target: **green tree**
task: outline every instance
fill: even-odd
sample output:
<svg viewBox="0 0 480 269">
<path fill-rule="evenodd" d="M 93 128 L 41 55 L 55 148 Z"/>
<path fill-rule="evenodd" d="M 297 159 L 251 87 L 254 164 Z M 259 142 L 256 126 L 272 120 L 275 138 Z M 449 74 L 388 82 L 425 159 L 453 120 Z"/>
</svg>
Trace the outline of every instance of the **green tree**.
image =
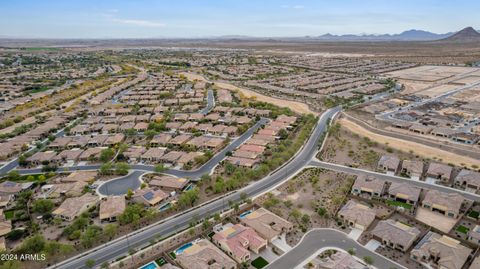
<svg viewBox="0 0 480 269">
<path fill-rule="evenodd" d="M 89 268 L 93 268 L 95 265 L 96 261 L 93 259 L 89 259 L 85 261 L 85 265 Z"/>
<path fill-rule="evenodd" d="M 371 257 L 369 256 L 365 256 L 364 255 L 363 260 L 367 265 L 373 265 L 374 261 L 375 260 Z"/>
<path fill-rule="evenodd" d="M 199 189 L 196 187 L 193 188 L 193 189 L 183 192 L 180 196 L 178 200 L 178 204 L 180 208 L 185 208 L 193 206 L 195 203 L 199 198 Z"/>
<path fill-rule="evenodd" d="M 90 226 L 87 227 L 87 228 L 80 238 L 80 241 L 82 245 L 86 248 L 88 248 L 92 247 L 95 242 L 97 242 L 102 232 L 102 228 L 100 226 L 92 225 Z"/>
<path fill-rule="evenodd" d="M 297 209 L 293 209 L 289 214 L 289 216 L 293 217 L 297 222 L 298 220 L 302 215 L 301 212 Z"/>
<path fill-rule="evenodd" d="M 162 164 L 157 164 L 156 166 L 155 164 L 154 171 L 157 173 L 162 173 L 166 171 L 167 170 L 169 169 L 167 168 Z"/>
<path fill-rule="evenodd" d="M 310 216 L 308 214 L 304 214 L 301 219 L 301 220 L 305 225 L 309 223 L 310 221 Z"/>
<path fill-rule="evenodd" d="M 117 234 L 118 226 L 116 224 L 107 224 L 104 228 L 104 234 L 108 237 L 106 238 L 111 239 Z"/>
<path fill-rule="evenodd" d="M 112 164 L 110 163 L 106 163 L 102 164 L 99 170 L 100 174 L 105 175 L 109 175 L 111 173 L 112 169 Z"/>
<path fill-rule="evenodd" d="M 129 188 L 127 191 L 126 197 L 127 199 L 131 199 L 131 198 L 134 194 L 133 190 Z"/>
<path fill-rule="evenodd" d="M 34 202 L 32 206 L 32 210 L 37 213 L 42 214 L 50 213 L 52 209 L 53 209 L 55 205 L 51 200 L 47 199 L 39 199 L 35 201 Z"/>
<path fill-rule="evenodd" d="M 158 132 L 154 130 L 146 130 L 144 133 L 144 134 L 148 139 L 152 139 L 154 136 L 158 134 Z"/>
<path fill-rule="evenodd" d="M 111 161 L 112 159 L 115 155 L 115 151 L 113 149 L 109 148 L 105 149 L 103 149 L 100 154 L 100 161 L 104 163 Z"/>
<path fill-rule="evenodd" d="M 123 162 L 119 162 L 118 164 L 117 162 L 115 169 L 116 173 L 120 175 L 124 175 L 128 174 L 129 168 L 130 170 L 130 165 L 127 163 Z"/>
<path fill-rule="evenodd" d="M 219 213 L 215 213 L 213 217 L 214 217 L 214 221 L 217 222 L 219 222 L 221 219 L 221 215 Z"/>
<path fill-rule="evenodd" d="M 132 205 L 128 205 L 125 210 L 119 217 L 119 224 L 124 225 L 132 223 L 135 225 L 137 225 L 142 217 L 144 216 L 145 212 L 145 208 L 142 206 L 138 204 L 134 204 Z"/>
</svg>

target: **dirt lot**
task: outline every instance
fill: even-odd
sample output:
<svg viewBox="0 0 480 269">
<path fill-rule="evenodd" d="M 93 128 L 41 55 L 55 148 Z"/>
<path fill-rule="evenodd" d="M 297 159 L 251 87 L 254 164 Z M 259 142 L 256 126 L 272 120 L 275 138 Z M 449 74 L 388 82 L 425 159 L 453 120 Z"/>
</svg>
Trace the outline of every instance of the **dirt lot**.
<svg viewBox="0 0 480 269">
<path fill-rule="evenodd" d="M 410 152 L 413 154 L 429 159 L 440 159 L 444 162 L 453 164 L 457 166 L 467 166 L 478 165 L 478 160 L 449 152 L 409 141 L 385 136 L 373 133 L 350 121 L 346 119 L 342 119 L 338 122 L 344 127 L 350 131 L 363 137 L 367 137 L 371 140 L 383 145 L 387 145 L 392 148 L 405 152 Z"/>
<path fill-rule="evenodd" d="M 298 243 L 298 242 L 306 231 L 312 228 L 327 227 L 336 228 L 348 233 L 349 229 L 344 226 L 338 225 L 333 217 L 341 206 L 345 201 L 355 178 L 351 176 L 315 168 L 306 170 L 293 179 L 280 186 L 275 190 L 259 199 L 259 203 L 276 214 L 291 221 L 295 225 L 294 232 L 287 236 L 287 243 L 292 246 Z"/>
<path fill-rule="evenodd" d="M 390 155 L 394 154 L 402 159 L 411 159 L 409 160 L 421 159 L 421 157 L 405 151 L 395 150 L 389 144 L 381 143 L 374 141 L 362 134 L 353 133 L 341 123 L 340 124 L 338 130 L 332 128 L 324 149 L 319 157 L 321 159 L 325 161 L 346 165 L 352 165 L 352 166 L 370 170 L 375 170 L 379 159 L 382 155 Z"/>
<path fill-rule="evenodd" d="M 403 95 L 418 94 L 432 98 L 458 87 L 463 84 L 477 82 L 479 78 L 476 74 L 478 73 L 478 68 L 466 67 L 440 66 L 435 66 L 425 65 L 417 67 L 387 73 L 388 76 L 398 79 L 400 83 L 404 84 L 405 89 L 402 93 Z M 446 84 L 452 82 L 456 84 Z"/>
<path fill-rule="evenodd" d="M 275 98 L 268 96 L 262 95 L 254 91 L 243 88 L 241 88 L 231 84 L 222 82 L 215 82 L 215 85 L 219 86 L 219 87 L 233 91 L 238 91 L 242 94 L 247 98 L 254 98 L 259 101 L 270 103 L 274 104 L 280 107 L 288 107 L 293 111 L 300 114 L 307 114 L 312 113 L 310 114 L 318 115 L 318 113 L 310 109 L 306 104 L 298 102 L 280 99 Z M 195 74 L 189 73 L 181 73 L 190 80 L 194 80 L 207 81 L 203 76 Z"/>
<path fill-rule="evenodd" d="M 413 80 L 420 81 L 431 82 L 457 75 L 464 73 L 468 73 L 476 70 L 475 68 L 465 67 L 441 66 L 433 66 L 426 65 L 388 73 L 388 75 L 401 79 Z"/>
</svg>

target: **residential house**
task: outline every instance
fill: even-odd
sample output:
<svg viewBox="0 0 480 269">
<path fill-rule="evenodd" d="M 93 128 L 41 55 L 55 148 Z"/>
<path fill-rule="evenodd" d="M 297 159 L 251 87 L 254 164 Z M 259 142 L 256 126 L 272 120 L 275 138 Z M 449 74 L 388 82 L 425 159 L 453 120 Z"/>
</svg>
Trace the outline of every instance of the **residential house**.
<svg viewBox="0 0 480 269">
<path fill-rule="evenodd" d="M 278 237 L 282 234 L 290 232 L 293 228 L 293 224 L 271 212 L 264 208 L 260 208 L 245 215 L 240 215 L 240 222 L 248 227 L 252 228 L 263 238 L 270 242 Z"/>
<path fill-rule="evenodd" d="M 435 268 L 444 269 L 461 269 L 467 260 L 472 251 L 471 249 L 465 246 L 461 245 L 460 241 L 454 239 L 450 237 L 432 232 L 428 232 L 410 253 L 410 257 L 417 262 L 426 263 Z"/>
<path fill-rule="evenodd" d="M 412 179 L 418 180 L 422 177 L 424 168 L 424 164 L 422 161 L 410 160 L 404 160 L 402 163 L 401 174 L 407 176 Z"/>
<path fill-rule="evenodd" d="M 254 229 L 238 224 L 234 225 L 230 223 L 223 226 L 221 231 L 216 232 L 212 239 L 213 242 L 222 249 L 235 260 L 239 263 L 246 262 L 250 260 L 250 250 L 254 252 L 255 254 L 259 254 L 261 250 L 265 249 L 267 245 L 267 240 L 262 238 L 256 233 Z"/>
<path fill-rule="evenodd" d="M 456 142 L 462 143 L 470 145 L 474 145 L 475 144 L 480 140 L 480 136 L 475 134 L 469 133 L 464 133 L 460 132 L 462 133 L 457 133 L 452 136 L 452 140 Z"/>
<path fill-rule="evenodd" d="M 145 189 L 140 189 L 136 191 L 132 197 L 132 200 L 138 203 L 141 203 L 147 206 L 155 206 L 167 198 L 168 198 L 168 194 L 161 190 L 155 190 L 151 188 L 143 188 Z"/>
<path fill-rule="evenodd" d="M 362 230 L 366 230 L 371 224 L 375 219 L 376 214 L 374 209 L 371 208 L 366 205 L 360 203 L 353 200 L 349 200 L 339 211 L 337 214 L 340 219 L 346 224 L 355 228 Z"/>
<path fill-rule="evenodd" d="M 315 268 L 316 269 L 364 269 L 368 268 L 367 265 L 354 258 L 353 256 L 343 251 L 338 251 L 332 255 L 324 258 L 319 259 L 319 261 Z"/>
<path fill-rule="evenodd" d="M 38 152 L 27 158 L 26 161 L 31 164 L 35 166 L 42 164 L 50 163 L 52 160 L 57 154 L 53 151 L 46 151 L 44 152 Z"/>
<path fill-rule="evenodd" d="M 453 170 L 451 166 L 445 164 L 432 162 L 430 164 L 426 174 L 427 179 L 429 178 L 435 180 L 440 180 L 446 182 L 450 181 L 451 175 Z"/>
<path fill-rule="evenodd" d="M 176 252 L 176 260 L 181 267 L 185 269 L 195 268 L 196 269 L 233 269 L 237 268 L 237 264 L 229 257 L 209 241 L 205 239 L 198 239 L 192 242 L 191 241 L 191 246 L 187 248 L 180 252 Z"/>
<path fill-rule="evenodd" d="M 119 216 L 123 213 L 126 207 L 126 201 L 124 196 L 108 196 L 100 202 L 99 217 L 101 221 L 115 221 L 117 218 Z"/>
<path fill-rule="evenodd" d="M 149 148 L 142 156 L 141 154 L 140 158 L 142 161 L 146 161 L 150 163 L 159 163 L 161 160 L 161 158 L 165 153 L 167 149 L 165 148 L 158 148 L 152 147 L 154 148 Z"/>
<path fill-rule="evenodd" d="M 96 171 L 77 171 L 70 173 L 68 176 L 57 179 L 60 182 L 78 182 L 76 181 L 90 182 L 94 181 L 98 174 L 98 172 Z"/>
<path fill-rule="evenodd" d="M 480 174 L 479 172 L 471 171 L 473 170 L 462 169 L 459 174 L 455 177 L 454 182 L 455 186 L 461 187 L 466 190 L 474 193 L 478 192 L 480 189 Z"/>
<path fill-rule="evenodd" d="M 21 192 L 26 190 L 32 188 L 33 184 L 33 182 L 20 183 L 16 182 L 8 181 L 8 180 L 0 183 L 0 195 L 14 195 L 14 196 Z"/>
<path fill-rule="evenodd" d="M 475 244 L 480 245 L 480 225 L 476 224 L 473 229 L 471 229 L 468 233 L 468 238 L 467 236 L 468 241 L 469 241 Z"/>
<path fill-rule="evenodd" d="M 441 192 L 437 190 L 428 190 L 425 195 L 425 197 L 422 202 L 422 207 L 442 214 L 453 218 L 457 218 L 464 202 L 463 196 L 457 193 L 449 193 Z"/>
<path fill-rule="evenodd" d="M 237 166 L 245 167 L 250 168 L 255 167 L 259 162 L 260 164 L 260 159 L 241 158 L 237 157 L 230 156 L 226 158 L 226 161 Z"/>
<path fill-rule="evenodd" d="M 366 196 L 369 198 L 378 197 L 376 198 L 382 197 L 385 193 L 386 189 L 386 185 L 385 181 L 370 176 L 360 175 L 359 175 L 355 181 L 354 185 L 352 187 L 352 194 Z"/>
<path fill-rule="evenodd" d="M 412 185 L 408 183 L 402 182 L 403 183 L 392 182 L 388 189 L 388 195 L 391 200 L 397 201 L 403 203 L 404 203 L 415 206 L 417 203 L 419 199 L 421 191 L 421 189 Z"/>
<path fill-rule="evenodd" d="M 94 148 L 89 148 L 84 151 L 79 157 L 80 160 L 83 161 L 95 161 L 99 159 L 102 150 L 106 149 L 106 147 L 96 147 Z"/>
<path fill-rule="evenodd" d="M 400 222 L 389 219 L 380 221 L 371 232 L 373 238 L 381 242 L 385 246 L 405 252 L 410 248 L 420 235 L 421 233 L 419 229 L 413 226 L 410 226 Z"/>
<path fill-rule="evenodd" d="M 164 175 L 160 176 L 156 175 L 148 182 L 149 185 L 160 189 L 166 192 L 171 192 L 173 191 L 178 192 L 184 189 L 188 183 L 189 181 L 188 179 L 184 178 L 179 178 L 171 176 Z"/>
<path fill-rule="evenodd" d="M 56 209 L 52 213 L 53 216 L 58 217 L 64 220 L 68 221 L 72 221 L 82 213 L 93 206 L 97 204 L 98 200 L 98 197 L 89 193 L 87 193 L 82 196 L 78 197 L 68 198 Z"/>
<path fill-rule="evenodd" d="M 76 197 L 81 196 L 84 189 L 84 188 L 89 184 L 84 181 L 79 181 L 75 182 L 70 182 L 55 184 L 51 184 L 43 185 L 41 188 L 42 194 L 43 192 L 44 197 L 52 198 L 56 198 L 64 196 L 67 197 Z"/>
<path fill-rule="evenodd" d="M 150 145 L 155 146 L 163 146 L 167 145 L 170 140 L 172 139 L 172 135 L 167 133 L 160 133 L 162 134 L 155 135 L 150 142 Z"/>
<path fill-rule="evenodd" d="M 9 206 L 14 199 L 14 195 L 12 194 L 8 194 L 4 195 L 0 195 L 0 208 L 5 208 Z"/>
<path fill-rule="evenodd" d="M 394 175 L 398 170 L 400 163 L 400 159 L 394 156 L 384 155 L 382 155 L 378 163 L 378 169 L 387 173 L 387 174 Z"/>
<path fill-rule="evenodd" d="M 186 153 L 179 151 L 171 151 L 167 153 L 160 157 L 160 160 L 165 163 L 169 163 L 174 166 L 176 165 L 178 160 L 184 155 L 186 154 Z"/>
<path fill-rule="evenodd" d="M 139 161 L 147 150 L 145 147 L 141 146 L 132 146 L 134 147 L 130 147 L 122 154 L 131 162 L 135 162 Z"/>
</svg>

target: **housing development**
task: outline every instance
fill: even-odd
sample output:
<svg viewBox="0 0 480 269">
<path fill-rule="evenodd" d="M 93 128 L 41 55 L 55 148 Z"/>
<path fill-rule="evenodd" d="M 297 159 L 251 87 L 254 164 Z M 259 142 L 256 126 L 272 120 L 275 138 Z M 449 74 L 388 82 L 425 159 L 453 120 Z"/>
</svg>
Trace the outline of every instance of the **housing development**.
<svg viewBox="0 0 480 269">
<path fill-rule="evenodd" d="M 336 35 L 266 38 L 257 37 L 116 39 L 19 39 L 0 36 L 0 268 L 111 268 L 168 269 L 301 268 L 332 269 L 397 268 L 480 269 L 480 34 L 472 27 L 442 35 L 420 31 L 403 39 L 395 35 Z M 159 23 L 131 20 L 122 23 L 151 27 L 163 27 Z M 114 10 L 103 16 L 117 23 Z M 285 9 L 300 10 L 304 7 L 286 5 Z"/>
</svg>

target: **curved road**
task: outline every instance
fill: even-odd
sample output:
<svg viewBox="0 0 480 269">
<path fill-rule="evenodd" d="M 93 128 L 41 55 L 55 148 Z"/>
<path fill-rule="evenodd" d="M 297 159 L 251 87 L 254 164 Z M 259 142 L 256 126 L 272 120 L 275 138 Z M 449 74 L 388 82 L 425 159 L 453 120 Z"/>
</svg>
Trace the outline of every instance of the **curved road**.
<svg viewBox="0 0 480 269">
<path fill-rule="evenodd" d="M 313 229 L 306 233 L 299 243 L 295 247 L 267 266 L 266 268 L 273 269 L 291 269 L 301 265 L 304 261 L 308 259 L 318 251 L 323 248 L 339 248 L 345 250 L 354 249 L 357 257 L 362 257 L 369 256 L 373 258 L 375 267 L 380 268 L 405 268 L 405 267 L 381 255 L 367 249 L 356 241 L 350 238 L 343 232 L 332 229 Z"/>
<path fill-rule="evenodd" d="M 238 191 L 229 194 L 222 198 L 211 201 L 196 207 L 172 217 L 131 233 L 127 236 L 121 237 L 110 242 L 106 245 L 99 246 L 84 253 L 61 262 L 51 267 L 63 269 L 74 268 L 86 268 L 85 261 L 91 259 L 95 260 L 97 265 L 124 255 L 131 249 L 149 245 L 150 239 L 154 238 L 159 234 L 163 237 L 170 235 L 180 230 L 187 228 L 192 219 L 196 219 L 201 220 L 206 217 L 229 208 L 228 201 L 236 202 L 241 200 L 240 193 L 246 193 L 250 198 L 261 194 L 281 184 L 300 171 L 307 165 L 318 150 L 320 137 L 327 129 L 329 119 L 342 109 L 337 107 L 328 110 L 321 115 L 309 139 L 302 148 L 292 160 L 274 172 L 262 179 L 249 185 Z"/>
</svg>

